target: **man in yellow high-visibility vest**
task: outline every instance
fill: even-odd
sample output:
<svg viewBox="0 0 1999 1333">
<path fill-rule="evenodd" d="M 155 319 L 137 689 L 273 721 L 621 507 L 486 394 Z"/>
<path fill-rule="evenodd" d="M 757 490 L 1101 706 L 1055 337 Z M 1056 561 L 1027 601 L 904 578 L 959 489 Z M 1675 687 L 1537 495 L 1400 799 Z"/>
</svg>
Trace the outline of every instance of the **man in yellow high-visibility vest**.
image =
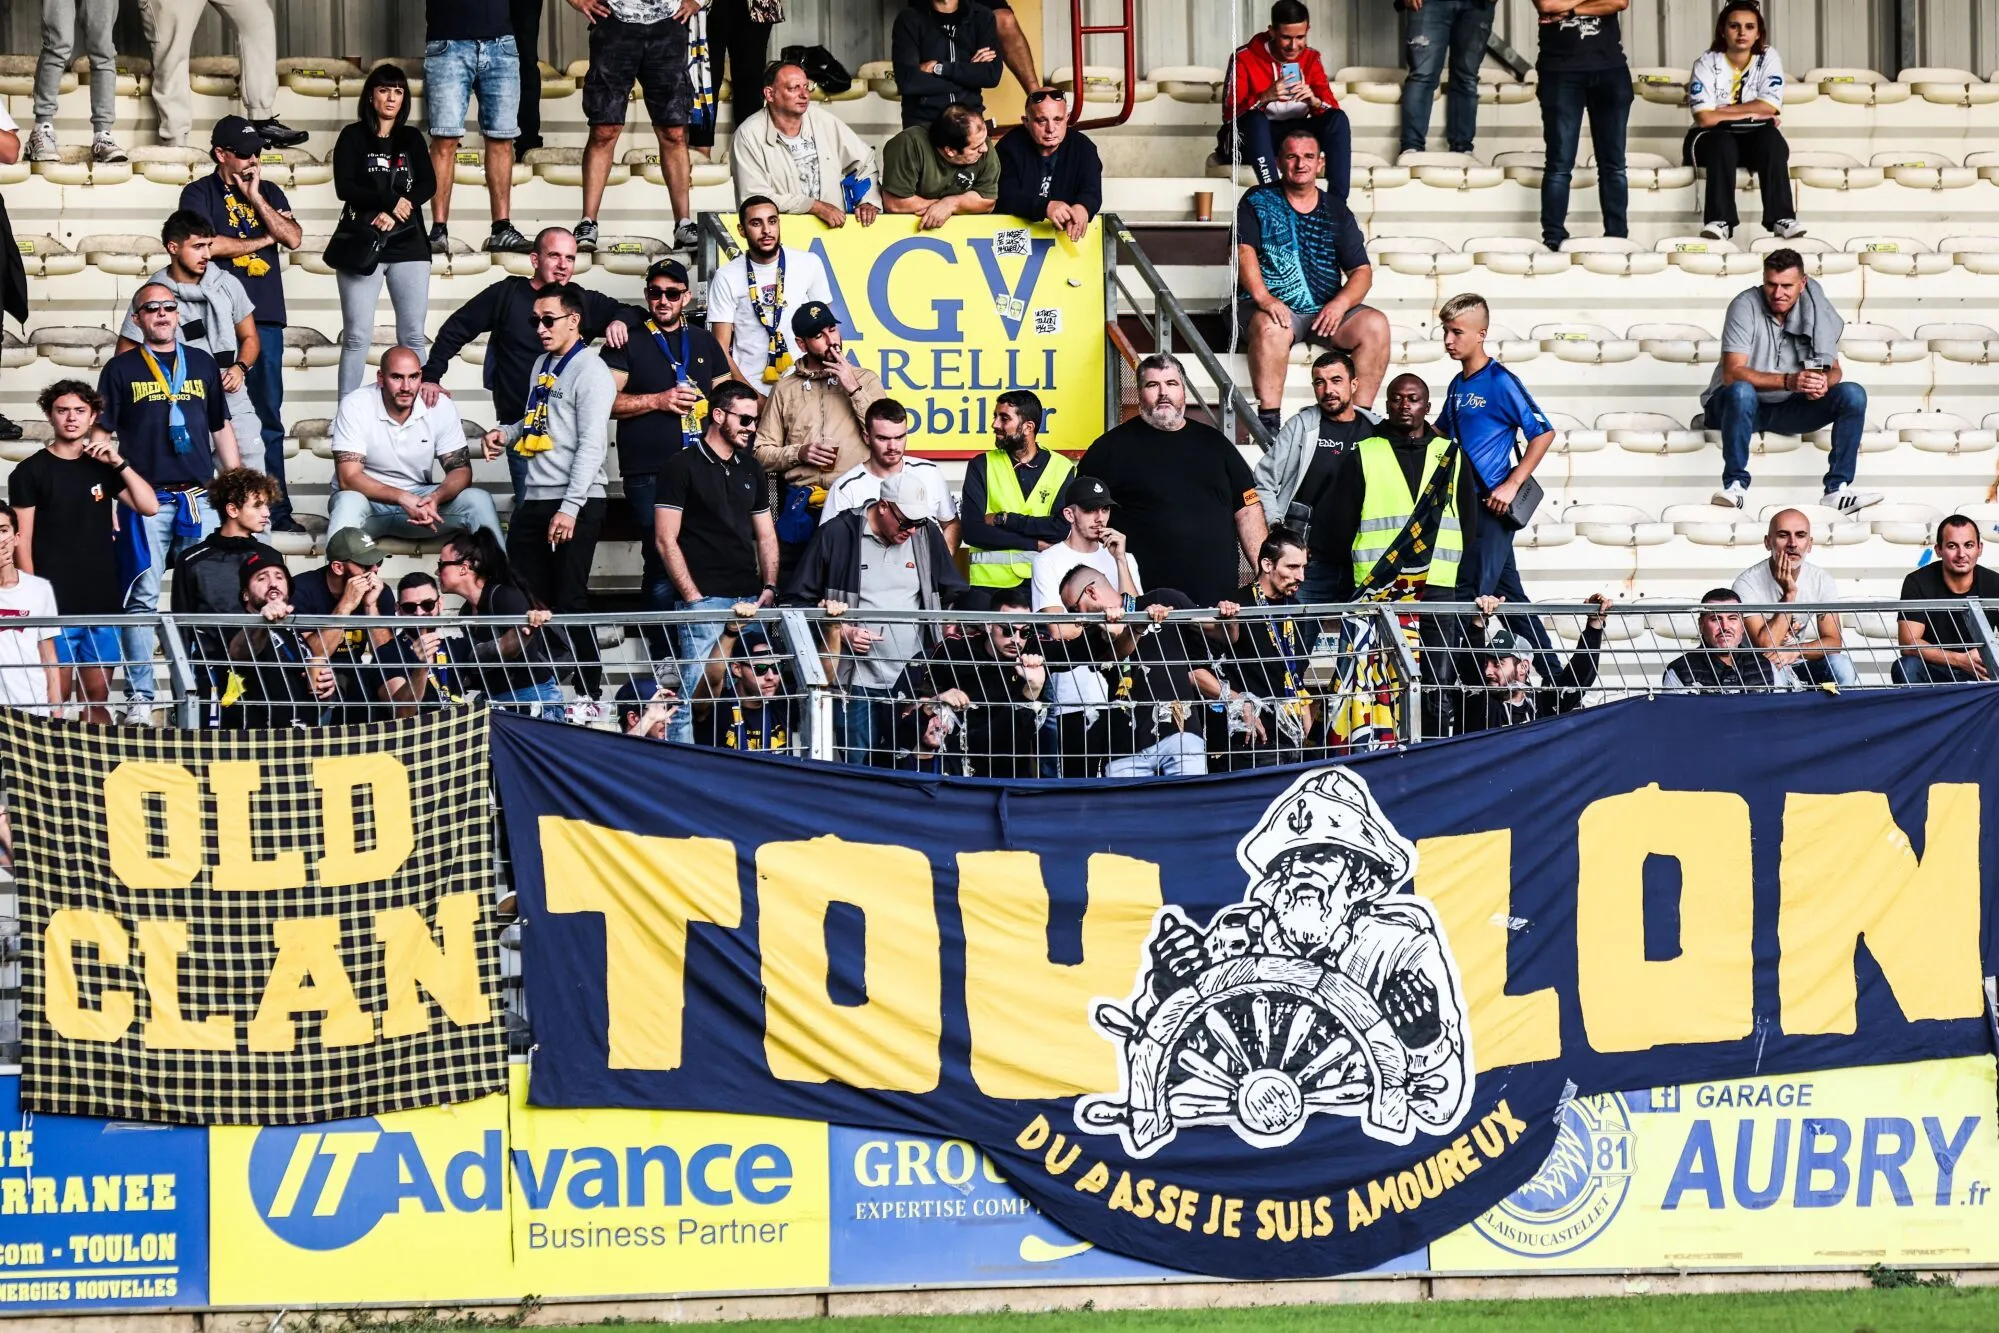
<svg viewBox="0 0 1999 1333">
<path fill-rule="evenodd" d="M 1035 553 L 1065 538 L 1069 524 L 1060 515 L 1062 495 L 1075 471 L 1069 459 L 1041 447 L 1038 438 L 1044 412 L 1038 396 L 1024 389 L 999 395 L 993 415 L 995 448 L 967 463 L 962 490 L 962 541 L 969 558 L 968 576 L 976 601 L 996 590 L 1016 587 L 1031 581 Z"/>
</svg>

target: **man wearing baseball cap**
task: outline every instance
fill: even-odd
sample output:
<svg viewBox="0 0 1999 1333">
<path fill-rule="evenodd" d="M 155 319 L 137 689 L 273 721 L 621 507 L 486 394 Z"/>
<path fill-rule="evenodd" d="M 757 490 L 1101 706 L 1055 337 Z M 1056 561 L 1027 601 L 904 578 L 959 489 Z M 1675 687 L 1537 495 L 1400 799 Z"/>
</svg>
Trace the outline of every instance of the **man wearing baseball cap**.
<svg viewBox="0 0 1999 1333">
<path fill-rule="evenodd" d="M 869 457 L 862 420 L 884 393 L 877 375 L 845 359 L 840 318 L 826 302 L 815 300 L 804 303 L 793 316 L 790 329 L 801 356 L 793 371 L 773 384 L 759 423 L 755 447 L 758 465 L 781 480 L 776 520 L 780 554 L 780 584 L 786 583 L 819 523 L 828 492 L 840 477 Z"/>
<path fill-rule="evenodd" d="M 1586 600 L 1595 608 L 1578 640 L 1576 652 L 1561 673 L 1539 689 L 1532 688 L 1536 646 L 1526 638 L 1508 629 L 1495 630 L 1486 640 L 1486 651 L 1479 655 L 1479 667 L 1458 672 L 1460 680 L 1484 682 L 1484 689 L 1473 686 L 1465 691 L 1462 732 L 1469 733 L 1517 725 L 1574 711 L 1583 705 L 1585 691 L 1595 683 L 1609 600 L 1599 593 Z M 1493 618 L 1501 599 L 1486 596 L 1477 600 L 1481 614 L 1475 625 L 1481 628 Z"/>
<path fill-rule="evenodd" d="M 310 648 L 333 668 L 344 715 L 338 720 L 355 723 L 367 720 L 366 710 L 372 707 L 372 673 L 361 669 L 394 636 L 395 597 L 380 575 L 386 552 L 364 528 L 350 527 L 334 532 L 326 544 L 327 565 L 299 574 L 293 582 L 290 600 L 294 613 L 300 616 L 359 616 L 380 618 L 381 628 L 303 630 L 302 635 Z"/>
<path fill-rule="evenodd" d="M 618 348 L 606 348 L 601 355 L 618 389 L 612 409 L 625 500 L 641 533 L 653 533 L 657 474 L 668 456 L 699 441 L 708 408 L 705 391 L 725 379 L 739 378 L 726 352 L 707 330 L 689 324 L 684 314 L 691 285 L 688 269 L 677 259 L 663 258 L 650 265 L 643 284 L 647 321 Z M 675 593 L 655 544 L 642 542 L 642 605 L 649 610 L 670 610 Z"/>
</svg>

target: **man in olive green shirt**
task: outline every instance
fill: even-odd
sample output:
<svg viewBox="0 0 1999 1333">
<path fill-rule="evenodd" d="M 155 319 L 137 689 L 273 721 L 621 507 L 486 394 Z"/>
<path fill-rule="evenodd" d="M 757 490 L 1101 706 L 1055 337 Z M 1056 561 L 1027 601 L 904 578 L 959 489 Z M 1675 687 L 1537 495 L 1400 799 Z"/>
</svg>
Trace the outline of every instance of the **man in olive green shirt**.
<svg viewBox="0 0 1999 1333">
<path fill-rule="evenodd" d="M 982 115 L 961 104 L 952 104 L 927 127 L 912 126 L 891 139 L 884 148 L 882 186 L 885 212 L 921 215 L 920 229 L 936 229 L 957 213 L 983 214 L 993 212 L 999 189 L 1000 166 L 996 155 L 990 152 L 990 131 Z"/>
</svg>

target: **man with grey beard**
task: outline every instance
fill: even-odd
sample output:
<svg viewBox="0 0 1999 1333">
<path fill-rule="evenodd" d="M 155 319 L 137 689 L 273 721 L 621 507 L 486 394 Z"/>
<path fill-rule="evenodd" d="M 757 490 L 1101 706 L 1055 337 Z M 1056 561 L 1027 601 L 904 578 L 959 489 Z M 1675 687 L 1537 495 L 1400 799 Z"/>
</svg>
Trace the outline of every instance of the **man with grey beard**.
<svg viewBox="0 0 1999 1333">
<path fill-rule="evenodd" d="M 1199 606 L 1210 607 L 1233 594 L 1243 581 L 1238 576 L 1238 548 L 1253 562 L 1269 531 L 1253 474 L 1233 444 L 1213 427 L 1187 418 L 1185 378 L 1180 362 L 1169 354 L 1157 353 L 1142 359 L 1137 370 L 1140 415 L 1100 436 L 1077 467 L 1080 474 L 1099 478 L 1117 499 L 1111 525 L 1126 534 L 1128 551 L 1145 569 L 1152 586 L 1179 588 Z"/>
</svg>

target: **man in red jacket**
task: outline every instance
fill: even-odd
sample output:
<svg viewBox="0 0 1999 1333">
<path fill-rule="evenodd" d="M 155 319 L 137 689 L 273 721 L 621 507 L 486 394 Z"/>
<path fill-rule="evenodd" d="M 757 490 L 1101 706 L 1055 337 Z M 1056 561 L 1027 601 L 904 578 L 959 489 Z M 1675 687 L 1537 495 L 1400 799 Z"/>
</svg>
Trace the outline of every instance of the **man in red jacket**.
<svg viewBox="0 0 1999 1333">
<path fill-rule="evenodd" d="M 1351 164 L 1351 127 L 1347 116 L 1339 107 L 1318 52 L 1309 46 L 1310 17 L 1303 0 L 1274 0 L 1269 29 L 1253 38 L 1233 54 L 1224 105 L 1224 122 L 1218 138 L 1218 154 L 1223 161 L 1235 160 L 1253 166 L 1259 183 L 1269 184 L 1279 179 L 1275 135 L 1295 121 L 1315 130 L 1324 152 L 1327 192 L 1342 203 L 1347 199 Z"/>
</svg>

